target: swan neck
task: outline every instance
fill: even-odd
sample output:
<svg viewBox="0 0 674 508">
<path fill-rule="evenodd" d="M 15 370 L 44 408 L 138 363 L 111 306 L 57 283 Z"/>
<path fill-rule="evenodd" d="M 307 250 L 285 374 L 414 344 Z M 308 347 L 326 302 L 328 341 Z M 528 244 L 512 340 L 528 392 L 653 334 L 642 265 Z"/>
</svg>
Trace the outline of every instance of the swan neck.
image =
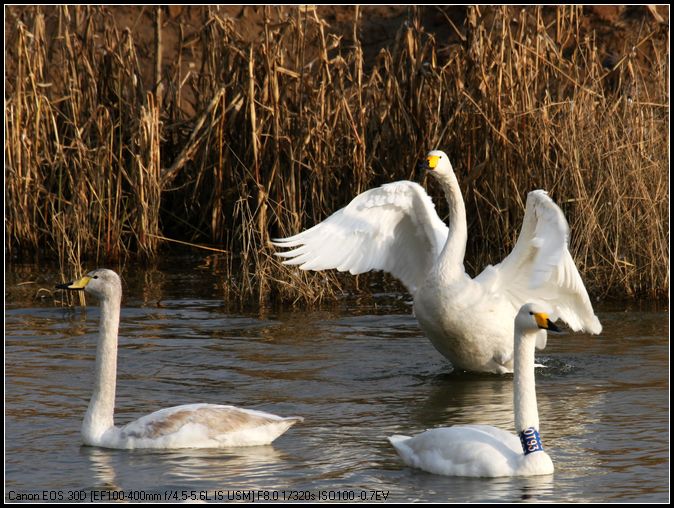
<svg viewBox="0 0 674 508">
<path fill-rule="evenodd" d="M 116 380 L 118 335 L 121 295 L 114 295 L 110 298 L 103 299 L 100 306 L 101 312 L 96 358 L 95 376 L 92 397 L 83 421 L 82 432 L 86 443 L 91 444 L 105 432 L 114 426 L 113 417 L 114 411 Z"/>
<path fill-rule="evenodd" d="M 515 335 L 514 368 L 514 398 L 515 428 L 517 435 L 530 428 L 539 429 L 539 423 L 535 385 L 535 372 L 534 361 L 536 332 L 528 334 L 520 334 L 516 331 Z"/>
<path fill-rule="evenodd" d="M 459 184 L 454 172 L 448 174 L 436 175 L 439 179 L 445 194 L 449 209 L 449 228 L 447 241 L 440 255 L 438 266 L 443 277 L 455 278 L 464 274 L 465 272 L 463 263 L 465 254 L 467 239 L 466 209 Z"/>
</svg>

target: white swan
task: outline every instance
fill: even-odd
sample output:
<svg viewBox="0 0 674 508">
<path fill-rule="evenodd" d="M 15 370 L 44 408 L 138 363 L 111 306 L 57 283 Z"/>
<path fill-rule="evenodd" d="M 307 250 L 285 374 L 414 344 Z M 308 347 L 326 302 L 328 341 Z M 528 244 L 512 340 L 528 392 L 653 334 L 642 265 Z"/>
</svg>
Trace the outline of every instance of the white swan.
<svg viewBox="0 0 674 508">
<path fill-rule="evenodd" d="M 142 417 L 122 427 L 116 427 L 113 422 L 116 382 L 117 348 L 121 297 L 121 283 L 117 273 L 107 269 L 96 269 L 77 281 L 57 285 L 57 289 L 84 290 L 100 299 L 101 314 L 99 336 L 96 355 L 96 367 L 93 394 L 83 420 L 81 431 L 84 445 L 121 449 L 148 448 L 172 449 L 177 448 L 214 448 L 232 446 L 245 446 L 269 444 L 295 423 L 304 420 L 300 417 L 281 417 L 264 412 L 217 404 L 190 404 L 163 409 Z"/>
<path fill-rule="evenodd" d="M 514 328 L 515 344 L 514 375 L 514 410 L 516 435 L 495 427 L 484 425 L 459 425 L 447 428 L 437 428 L 426 431 L 414 437 L 395 435 L 388 438 L 406 464 L 432 473 L 453 476 L 495 477 L 510 476 L 525 476 L 550 474 L 555 470 L 552 461 L 543 448 L 539 433 L 539 422 L 535 390 L 534 355 L 537 337 L 546 334 L 545 329 L 559 331 L 541 307 L 535 304 L 525 304 L 516 315 Z"/>
<path fill-rule="evenodd" d="M 526 302 L 544 303 L 551 307 L 553 319 L 561 318 L 575 331 L 584 330 L 600 334 L 602 327 L 594 312 L 586 290 L 568 249 L 568 225 L 562 212 L 542 189 L 528 193 L 522 228 L 517 242 L 511 253 L 499 265 L 486 267 L 474 280 L 466 274 L 463 263 L 467 238 L 466 212 L 459 185 L 447 155 L 441 151 L 430 151 L 425 166 L 442 184 L 449 206 L 449 227 L 438 217 L 431 199 L 420 185 L 409 181 L 399 181 L 366 191 L 356 197 L 345 207 L 310 229 L 289 238 L 275 240 L 274 245 L 294 249 L 277 254 L 288 259 L 283 263 L 296 265 L 305 270 L 320 270 L 334 268 L 356 274 L 375 269 L 389 272 L 403 283 L 414 298 L 414 311 L 420 325 L 437 350 L 450 360 L 456 368 L 479 372 L 505 373 L 513 370 L 513 334 L 511 324 L 519 308 Z M 546 345 L 542 338 L 537 347 L 542 348 Z"/>
</svg>

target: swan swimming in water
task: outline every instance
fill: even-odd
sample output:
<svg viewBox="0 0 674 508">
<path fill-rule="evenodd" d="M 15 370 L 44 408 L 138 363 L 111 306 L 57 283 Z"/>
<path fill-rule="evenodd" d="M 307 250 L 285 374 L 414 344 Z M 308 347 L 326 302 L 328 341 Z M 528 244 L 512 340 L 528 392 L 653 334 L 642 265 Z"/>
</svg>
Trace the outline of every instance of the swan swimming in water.
<svg viewBox="0 0 674 508">
<path fill-rule="evenodd" d="M 281 417 L 264 412 L 224 405 L 208 404 L 189 404 L 163 409 L 142 417 L 122 427 L 115 426 L 113 420 L 116 384 L 118 333 L 122 287 L 119 276 L 113 271 L 106 269 L 96 269 L 77 281 L 57 285 L 57 289 L 83 290 L 97 297 L 100 301 L 101 312 L 99 336 L 96 355 L 96 367 L 93 394 L 83 420 L 81 431 L 84 445 L 121 449 L 148 448 L 170 449 L 179 448 L 212 448 L 269 444 L 294 424 L 304 419 L 300 417 Z"/>
<path fill-rule="evenodd" d="M 462 425 L 428 430 L 414 437 L 396 435 L 388 438 L 406 465 L 432 473 L 451 476 L 489 477 L 545 475 L 553 473 L 554 467 L 550 456 L 544 451 L 539 432 L 539 421 L 535 389 L 534 355 L 537 338 L 548 330 L 559 331 L 541 306 L 534 304 L 525 304 L 515 317 L 514 334 L 515 347 L 514 370 L 514 410 L 516 435 L 501 429 L 486 425 Z"/>
<path fill-rule="evenodd" d="M 602 328 L 568 248 L 568 225 L 562 212 L 542 189 L 528 194 L 521 232 L 511 253 L 499 265 L 486 267 L 475 279 L 466 274 L 463 263 L 467 239 L 466 210 L 458 182 L 447 155 L 437 150 L 428 153 L 424 166 L 442 185 L 449 207 L 449 227 L 438 217 L 431 199 L 420 185 L 409 181 L 399 181 L 360 193 L 348 205 L 313 227 L 299 234 L 274 241 L 275 246 L 293 249 L 276 255 L 287 258 L 283 264 L 297 265 L 304 270 L 336 269 L 356 274 L 374 270 L 387 271 L 403 283 L 414 298 L 414 313 L 422 329 L 438 351 L 451 361 L 455 368 L 478 372 L 508 373 L 513 371 L 513 331 L 511 325 L 519 308 L 526 302 L 539 302 L 552 308 L 552 319 L 562 318 L 574 331 L 585 330 L 594 334 L 600 333 Z M 540 337 L 537 347 L 543 349 L 546 340 Z"/>
</svg>

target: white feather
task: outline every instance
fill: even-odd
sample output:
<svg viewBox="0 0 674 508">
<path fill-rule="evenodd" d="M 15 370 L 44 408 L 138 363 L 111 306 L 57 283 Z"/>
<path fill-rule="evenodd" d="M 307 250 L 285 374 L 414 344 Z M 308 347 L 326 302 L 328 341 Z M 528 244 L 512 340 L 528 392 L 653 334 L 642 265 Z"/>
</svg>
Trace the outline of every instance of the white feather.
<svg viewBox="0 0 674 508">
<path fill-rule="evenodd" d="M 355 274 L 363 273 L 371 270 L 382 270 L 390 273 L 400 280 L 413 295 L 434 264 L 446 240 L 448 228 L 437 215 L 431 199 L 420 185 L 409 181 L 399 181 L 366 191 L 354 198 L 346 207 L 336 212 L 319 224 L 299 234 L 283 239 L 274 240 L 275 245 L 295 248 L 277 255 L 288 258 L 285 264 L 298 265 L 305 270 L 321 270 L 333 268 Z"/>
<path fill-rule="evenodd" d="M 310 229 L 288 238 L 275 240 L 274 245 L 293 249 L 277 254 L 288 259 L 283 263 L 296 265 L 305 270 L 337 269 L 355 274 L 371 270 L 384 270 L 400 280 L 414 297 L 415 314 L 422 328 L 437 349 L 458 368 L 475 371 L 504 373 L 512 371 L 513 333 L 510 324 L 521 305 L 526 302 L 544 303 L 552 307 L 552 317 L 563 319 L 574 331 L 583 330 L 596 334 L 601 332 L 601 325 L 594 313 L 588 294 L 568 249 L 568 225 L 562 212 L 542 189 L 529 192 L 520 235 L 513 250 L 500 264 L 486 267 L 474 280 L 466 274 L 463 264 L 467 235 L 465 209 L 458 182 L 445 152 L 433 151 L 427 156 L 438 163 L 430 172 L 437 177 L 445 192 L 450 206 L 449 229 L 439 217 L 430 198 L 420 185 L 407 181 L 390 183 L 358 195 L 345 207 Z M 540 349 L 546 345 L 543 337 L 537 342 Z"/>
</svg>

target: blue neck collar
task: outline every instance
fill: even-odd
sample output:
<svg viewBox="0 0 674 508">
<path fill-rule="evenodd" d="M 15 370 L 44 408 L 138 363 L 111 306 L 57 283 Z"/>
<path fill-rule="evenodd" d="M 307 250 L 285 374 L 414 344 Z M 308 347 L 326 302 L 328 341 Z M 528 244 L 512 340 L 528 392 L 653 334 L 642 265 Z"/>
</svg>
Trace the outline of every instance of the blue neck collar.
<svg viewBox="0 0 674 508">
<path fill-rule="evenodd" d="M 525 455 L 540 451 L 543 451 L 543 447 L 541 439 L 538 430 L 533 427 L 530 427 L 520 433 L 519 435 L 523 450 Z"/>
</svg>

